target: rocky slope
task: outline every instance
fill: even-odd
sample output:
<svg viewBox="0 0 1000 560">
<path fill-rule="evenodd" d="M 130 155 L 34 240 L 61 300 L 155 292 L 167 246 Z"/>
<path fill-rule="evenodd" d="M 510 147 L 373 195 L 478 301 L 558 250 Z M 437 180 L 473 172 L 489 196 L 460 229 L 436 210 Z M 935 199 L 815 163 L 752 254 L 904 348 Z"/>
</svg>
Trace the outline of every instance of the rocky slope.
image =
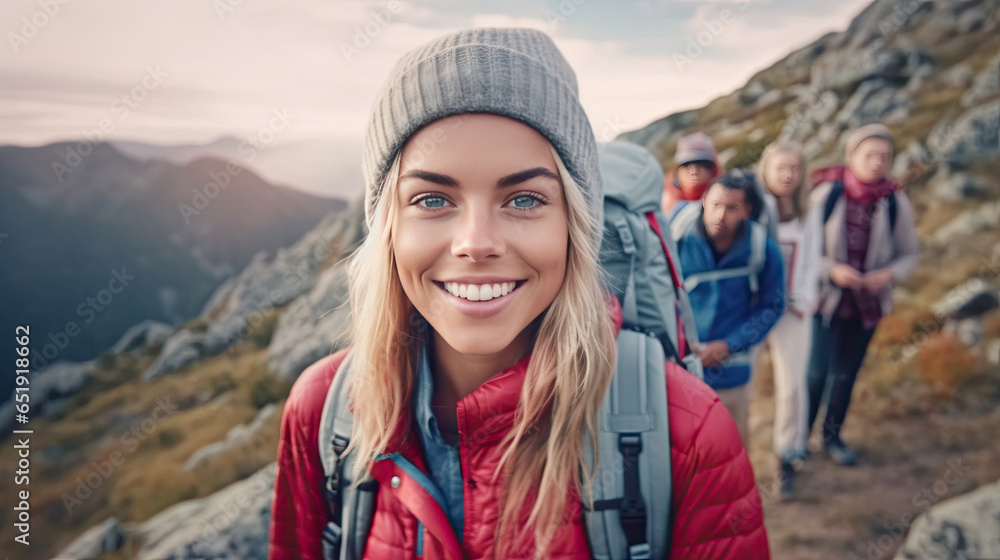
<svg viewBox="0 0 1000 560">
<path fill-rule="evenodd" d="M 1000 3 L 993 1 L 877 1 L 868 6 L 844 33 L 829 34 L 755 75 L 745 86 L 697 110 L 671 115 L 623 137 L 648 147 L 670 168 L 678 137 L 698 129 L 712 135 L 726 167 L 752 166 L 768 143 L 777 139 L 800 143 L 814 168 L 841 162 L 844 137 L 857 126 L 871 122 L 887 123 L 897 140 L 893 172 L 915 204 L 923 255 L 918 271 L 896 292 L 897 309 L 880 325 L 857 386 L 844 436 L 862 451 L 862 467 L 839 470 L 823 458 L 804 464 L 799 475 L 800 501 L 780 504 L 770 442 L 774 404 L 767 367 L 762 368 L 753 406 L 751 455 L 762 491 L 766 520 L 775 558 L 970 558 L 994 556 L 1000 537 L 996 521 L 1000 453 L 985 434 L 996 430 L 1000 375 L 1000 227 L 1000 32 Z"/>
<path fill-rule="evenodd" d="M 697 110 L 673 114 L 636 131 L 623 134 L 622 138 L 648 146 L 669 169 L 677 139 L 686 132 L 699 129 L 714 137 L 722 161 L 731 168 L 756 162 L 763 147 L 777 139 L 800 143 L 815 166 L 838 160 L 845 135 L 862 123 L 883 122 L 894 130 L 902 157 L 897 158 L 895 172 L 897 178 L 914 179 L 913 175 L 943 170 L 934 183 L 943 183 L 958 170 L 999 153 L 997 130 L 1000 123 L 1000 37 L 997 32 L 1000 3 L 993 1 L 958 1 L 906 2 L 879 0 L 867 7 L 843 33 L 830 33 L 753 76 L 745 86 Z"/>
</svg>

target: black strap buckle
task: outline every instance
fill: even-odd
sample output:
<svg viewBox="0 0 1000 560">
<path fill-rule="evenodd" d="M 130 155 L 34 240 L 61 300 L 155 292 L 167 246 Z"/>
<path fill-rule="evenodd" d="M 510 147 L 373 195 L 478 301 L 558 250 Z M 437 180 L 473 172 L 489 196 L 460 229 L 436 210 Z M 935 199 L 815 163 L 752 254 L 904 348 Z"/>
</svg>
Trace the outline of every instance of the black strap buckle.
<svg viewBox="0 0 1000 560">
<path fill-rule="evenodd" d="M 633 466 L 638 467 L 638 463 L 635 462 L 642 450 L 642 445 L 641 434 L 637 433 L 624 433 L 619 435 L 619 450 L 623 456 L 626 468 Z"/>
<path fill-rule="evenodd" d="M 642 497 L 639 476 L 639 455 L 642 449 L 641 433 L 624 433 L 619 435 L 619 450 L 623 457 L 624 469 L 624 495 L 619 508 L 620 521 L 628 544 L 630 549 L 646 542 L 647 511 Z"/>
</svg>

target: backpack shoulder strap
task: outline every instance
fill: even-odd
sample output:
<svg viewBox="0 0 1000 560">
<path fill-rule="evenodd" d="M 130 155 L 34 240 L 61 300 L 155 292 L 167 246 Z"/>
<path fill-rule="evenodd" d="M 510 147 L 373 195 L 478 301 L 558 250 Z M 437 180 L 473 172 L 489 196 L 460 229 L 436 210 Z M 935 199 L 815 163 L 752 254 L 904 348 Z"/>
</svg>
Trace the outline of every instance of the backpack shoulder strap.
<svg viewBox="0 0 1000 560">
<path fill-rule="evenodd" d="M 887 203 L 890 223 L 890 232 L 894 231 L 897 220 L 898 211 L 897 198 L 895 192 L 891 192 L 886 198 Z"/>
<path fill-rule="evenodd" d="M 350 373 L 349 352 L 342 362 L 330 386 L 324 405 L 319 428 L 319 451 L 324 470 L 324 495 L 326 500 L 328 520 L 323 532 L 322 541 L 325 560 L 361 560 L 374 513 L 377 483 L 370 477 L 354 485 L 349 479 L 354 467 L 356 457 L 353 452 L 344 455 L 353 431 L 353 416 L 351 412 L 348 392 Z"/>
<path fill-rule="evenodd" d="M 695 202 L 688 202 L 674 215 L 670 221 L 671 236 L 676 243 L 685 235 L 696 221 L 700 215 L 701 205 Z"/>
<path fill-rule="evenodd" d="M 693 311 L 683 280 L 683 273 L 679 266 L 679 263 L 675 263 L 674 256 L 678 254 L 676 243 L 672 237 L 665 236 L 658 220 L 656 213 L 650 212 L 647 217 L 651 227 L 659 240 L 667 261 L 676 296 L 676 310 L 678 325 L 678 355 L 682 361 L 685 368 L 700 379 L 704 379 L 702 365 L 699 355 L 689 350 L 699 342 Z"/>
<path fill-rule="evenodd" d="M 838 200 L 843 192 L 844 186 L 841 180 L 834 181 L 834 183 L 825 201 L 823 219 L 823 223 L 826 224 L 831 216 Z"/>
<path fill-rule="evenodd" d="M 670 548 L 672 475 L 670 465 L 670 438 L 666 391 L 665 357 L 662 347 L 654 336 L 623 328 L 618 337 L 618 355 L 615 374 L 601 407 L 598 437 L 597 466 L 592 483 L 586 486 L 583 496 L 593 499 L 593 510 L 585 504 L 585 518 L 592 557 L 603 560 L 668 558 Z M 583 443 L 591 469 L 596 462 L 591 438 L 585 435 Z"/>
<path fill-rule="evenodd" d="M 747 265 L 749 269 L 748 277 L 750 286 L 751 293 L 755 296 L 759 293 L 759 276 L 764 266 L 766 257 L 766 246 L 768 235 L 766 228 L 760 224 L 747 220 L 747 224 L 750 228 L 750 253 Z"/>
<path fill-rule="evenodd" d="M 623 217 L 615 221 L 614 225 L 622 245 L 623 251 L 629 260 L 629 268 L 627 274 L 622 312 L 623 321 L 627 324 L 638 324 L 638 307 L 635 282 L 635 266 L 638 255 L 638 248 L 634 237 L 627 221 Z"/>
<path fill-rule="evenodd" d="M 826 224 L 831 216 L 838 200 L 842 193 L 844 188 L 843 182 L 837 179 L 834 183 L 826 199 L 824 208 L 823 223 Z M 897 198 L 895 192 L 889 194 L 886 198 L 890 223 L 890 231 L 894 231 L 897 219 L 898 209 Z"/>
<path fill-rule="evenodd" d="M 747 219 L 745 223 L 750 235 L 750 252 L 746 266 L 727 268 L 714 269 L 686 275 L 684 282 L 685 289 L 690 292 L 703 283 L 747 276 L 752 297 L 756 298 L 759 291 L 759 275 L 764 266 L 766 255 L 766 245 L 768 234 L 766 227 L 752 220 Z"/>
<path fill-rule="evenodd" d="M 763 209 L 760 222 L 765 225 L 768 236 L 776 240 L 778 239 L 778 226 L 780 219 L 775 197 L 769 193 L 765 192 Z"/>
</svg>

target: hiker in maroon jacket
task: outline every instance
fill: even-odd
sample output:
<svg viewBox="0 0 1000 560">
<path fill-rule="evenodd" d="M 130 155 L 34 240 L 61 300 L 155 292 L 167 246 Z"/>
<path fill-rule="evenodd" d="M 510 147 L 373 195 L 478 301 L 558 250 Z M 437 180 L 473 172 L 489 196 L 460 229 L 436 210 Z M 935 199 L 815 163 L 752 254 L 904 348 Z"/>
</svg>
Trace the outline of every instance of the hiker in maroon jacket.
<svg viewBox="0 0 1000 560">
<path fill-rule="evenodd" d="M 886 176 L 891 166 L 894 146 L 889 130 L 881 124 L 870 124 L 851 133 L 845 148 L 846 165 L 820 170 L 812 176 L 816 187 L 811 196 L 810 205 L 823 213 L 823 234 L 818 307 L 815 316 L 808 382 L 810 399 L 809 428 L 813 426 L 824 395 L 828 400 L 821 432 L 826 451 L 834 462 L 841 465 L 855 465 L 857 460 L 855 452 L 841 441 L 840 434 L 849 407 L 852 389 L 878 322 L 892 310 L 892 288 L 910 275 L 918 263 L 919 251 L 912 207 L 906 194 Z"/>
</svg>

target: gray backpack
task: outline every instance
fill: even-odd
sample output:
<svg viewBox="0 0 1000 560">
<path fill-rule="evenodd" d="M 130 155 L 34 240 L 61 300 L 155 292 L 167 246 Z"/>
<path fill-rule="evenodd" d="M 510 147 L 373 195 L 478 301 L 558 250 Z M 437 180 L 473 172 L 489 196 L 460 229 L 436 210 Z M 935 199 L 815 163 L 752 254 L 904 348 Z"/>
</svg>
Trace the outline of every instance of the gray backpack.
<svg viewBox="0 0 1000 560">
<path fill-rule="evenodd" d="M 676 253 L 672 238 L 662 235 L 664 220 L 659 204 L 664 172 L 655 158 L 642 147 L 618 141 L 601 148 L 601 167 L 605 188 L 604 214 L 605 230 L 600 261 L 608 275 L 609 287 L 622 303 L 623 324 L 617 339 L 618 357 L 614 377 L 601 407 L 598 440 L 598 468 L 592 484 L 581 490 L 585 497 L 585 521 L 592 557 L 603 560 L 668 559 L 670 550 L 672 482 L 666 380 L 666 368 L 685 369 L 701 378 L 701 360 L 687 347 L 698 340 L 691 308 L 674 264 Z M 347 393 L 349 378 L 348 355 L 330 387 L 323 410 L 319 436 L 320 454 L 325 473 L 328 522 L 323 535 L 324 559 L 358 560 L 362 558 L 375 507 L 377 483 L 369 477 L 355 485 L 347 478 L 353 467 L 353 453 L 341 458 L 349 442 L 353 425 Z M 595 454 L 589 437 L 582 438 L 590 468 L 594 467 Z M 592 498 L 594 509 L 586 507 Z"/>
<path fill-rule="evenodd" d="M 647 149 L 634 144 L 621 141 L 601 145 L 599 161 L 604 184 L 604 232 L 599 260 L 610 282 L 610 289 L 622 305 L 623 329 L 633 329 L 654 334 L 660 341 L 667 356 L 699 377 L 703 378 L 700 358 L 690 350 L 691 344 L 698 342 L 693 311 L 682 281 L 683 275 L 677 256 L 676 240 L 666 234 L 668 221 L 660 208 L 664 177 L 661 165 Z"/>
</svg>

